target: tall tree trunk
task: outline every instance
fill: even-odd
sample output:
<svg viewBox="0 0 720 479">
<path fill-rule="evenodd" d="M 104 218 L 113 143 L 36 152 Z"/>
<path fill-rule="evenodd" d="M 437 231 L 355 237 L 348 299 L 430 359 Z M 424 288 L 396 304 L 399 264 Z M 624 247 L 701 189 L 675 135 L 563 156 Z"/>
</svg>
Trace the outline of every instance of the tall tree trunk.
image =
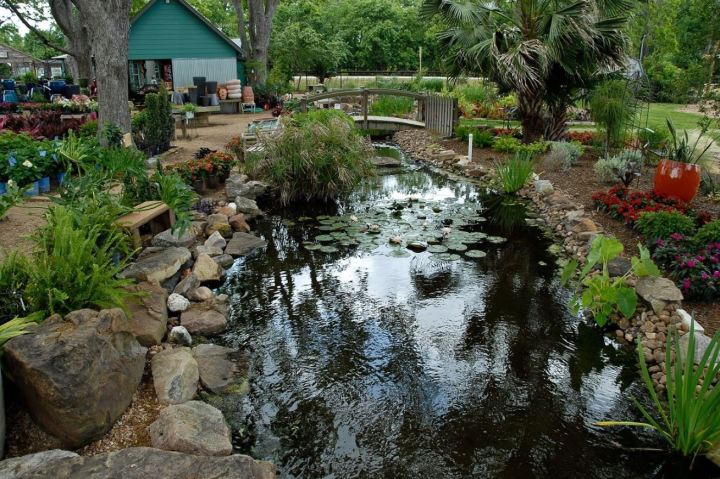
<svg viewBox="0 0 720 479">
<path fill-rule="evenodd" d="M 268 70 L 268 53 L 274 15 L 280 0 L 247 0 L 247 25 L 242 0 L 233 0 L 233 4 L 236 14 L 242 46 L 249 67 L 255 70 L 252 83 L 262 85 L 267 82 Z"/>
<path fill-rule="evenodd" d="M 567 126 L 567 104 L 563 101 L 557 101 L 548 105 L 548 115 L 545 119 L 544 134 L 544 138 L 549 141 L 560 141 L 567 138 L 568 129 Z"/>
<path fill-rule="evenodd" d="M 66 39 L 67 48 L 72 59 L 71 64 L 71 71 L 76 81 L 79 79 L 91 79 L 93 75 L 92 68 L 92 57 L 90 37 L 88 29 L 88 24 L 79 10 L 75 8 L 71 0 L 50 0 L 49 3 L 51 13 L 57 24 L 63 33 Z"/>
<path fill-rule="evenodd" d="M 518 106 L 523 132 L 523 143 L 531 143 L 542 138 L 544 131 L 543 124 L 542 111 L 543 103 L 542 92 L 537 91 L 518 91 Z"/>
<path fill-rule="evenodd" d="M 128 55 L 129 15 L 131 0 L 106 0 L 101 2 L 94 0 L 73 0 L 87 22 L 89 29 L 95 59 L 99 110 L 99 132 L 104 124 L 111 123 L 117 126 L 125 133 L 130 132 L 130 114 L 128 106 Z"/>
</svg>

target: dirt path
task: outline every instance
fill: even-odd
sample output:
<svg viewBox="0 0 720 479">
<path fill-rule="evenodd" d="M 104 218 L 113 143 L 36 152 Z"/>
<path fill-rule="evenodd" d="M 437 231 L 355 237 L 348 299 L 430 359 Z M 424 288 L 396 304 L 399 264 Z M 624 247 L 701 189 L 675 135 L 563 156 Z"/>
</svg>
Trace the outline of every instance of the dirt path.
<svg viewBox="0 0 720 479">
<path fill-rule="evenodd" d="M 0 220 L 0 261 L 4 258 L 7 253 L 17 250 L 22 253 L 29 253 L 32 247 L 32 243 L 29 237 L 37 228 L 45 222 L 43 216 L 50 202 L 37 199 L 32 199 L 19 206 L 14 207 L 10 209 L 6 217 Z"/>
</svg>

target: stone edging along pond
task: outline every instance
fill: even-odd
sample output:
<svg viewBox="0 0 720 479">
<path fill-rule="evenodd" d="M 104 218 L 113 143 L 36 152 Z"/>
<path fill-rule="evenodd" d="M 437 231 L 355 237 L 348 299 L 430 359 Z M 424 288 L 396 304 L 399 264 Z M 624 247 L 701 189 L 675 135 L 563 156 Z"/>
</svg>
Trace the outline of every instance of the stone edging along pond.
<svg viewBox="0 0 720 479">
<path fill-rule="evenodd" d="M 672 281 L 666 278 L 631 278 L 627 280 L 642 300 L 635 314 L 631 320 L 616 318 L 616 338 L 621 344 L 630 345 L 639 339 L 644 347 L 645 356 L 656 390 L 661 391 L 665 389 L 665 356 L 667 333 L 675 327 L 683 337 L 694 327 L 696 339 L 696 358 L 699 359 L 710 341 L 702 326 L 681 308 L 682 294 Z M 592 241 L 602 230 L 569 195 L 554 187 L 550 181 L 536 177 L 531 186 L 526 187 L 518 193 L 530 201 L 536 213 L 555 243 L 555 253 L 566 258 L 575 258 L 581 265 L 585 262 Z M 491 173 L 482 165 L 468 161 L 467 156 L 442 148 L 435 137 L 423 130 L 405 130 L 394 134 L 393 141 L 415 158 L 436 167 L 474 182 L 487 185 Z M 630 262 L 622 257 L 609 263 L 610 276 L 621 276 L 629 270 Z M 681 345 L 687 345 L 687 338 L 681 340 Z"/>
</svg>

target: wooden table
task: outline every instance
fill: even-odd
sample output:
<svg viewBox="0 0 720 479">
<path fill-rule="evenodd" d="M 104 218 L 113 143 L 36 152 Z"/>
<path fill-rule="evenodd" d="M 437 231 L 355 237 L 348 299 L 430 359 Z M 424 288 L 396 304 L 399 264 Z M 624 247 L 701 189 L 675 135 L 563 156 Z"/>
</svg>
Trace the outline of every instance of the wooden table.
<svg viewBox="0 0 720 479">
<path fill-rule="evenodd" d="M 115 223 L 130 233 L 134 248 L 140 248 L 142 244 L 141 228 L 147 227 L 152 234 L 155 235 L 172 227 L 175 222 L 175 217 L 174 213 L 165 203 L 158 201 L 148 201 L 134 207 L 134 211 L 117 219 Z"/>
</svg>

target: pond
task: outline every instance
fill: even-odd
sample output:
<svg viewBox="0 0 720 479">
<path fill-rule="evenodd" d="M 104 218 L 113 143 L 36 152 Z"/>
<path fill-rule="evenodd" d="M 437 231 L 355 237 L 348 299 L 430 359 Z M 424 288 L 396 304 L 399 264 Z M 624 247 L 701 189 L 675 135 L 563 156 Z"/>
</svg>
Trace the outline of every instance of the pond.
<svg viewBox="0 0 720 479">
<path fill-rule="evenodd" d="M 534 219 L 519 201 L 492 197 L 470 183 L 451 180 L 406 161 L 403 167 L 382 175 L 341 200 L 338 206 L 302 211 L 277 209 L 258 225 L 258 233 L 268 240 L 268 250 L 240 260 L 233 268 L 223 289 L 231 295 L 232 325 L 223 342 L 249 351 L 252 373 L 249 395 L 222 407 L 232 423 L 249 425 L 234 436 L 239 450 L 276 463 L 285 478 L 331 478 L 592 477 L 597 478 L 652 477 L 661 469 L 662 457 L 644 452 L 625 452 L 617 445 L 658 446 L 651 436 L 623 430 L 605 430 L 592 425 L 598 420 L 638 418 L 629 395 L 644 395 L 634 367 L 634 352 L 621 347 L 566 309 L 568 294 L 557 282 L 555 259 Z M 411 241 L 419 251 L 428 243 L 428 251 L 413 252 L 404 246 Z"/>
</svg>

